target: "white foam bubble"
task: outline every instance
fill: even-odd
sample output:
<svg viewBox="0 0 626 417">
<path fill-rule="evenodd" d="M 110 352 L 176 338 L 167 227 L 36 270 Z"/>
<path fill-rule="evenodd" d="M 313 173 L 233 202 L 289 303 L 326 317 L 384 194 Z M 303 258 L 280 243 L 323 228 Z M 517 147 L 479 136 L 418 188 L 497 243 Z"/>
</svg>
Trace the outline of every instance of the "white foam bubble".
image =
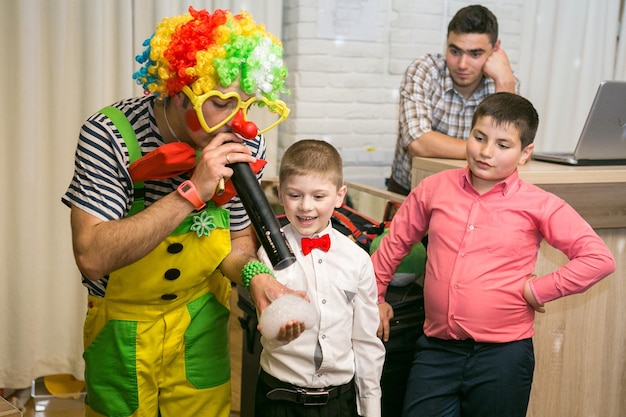
<svg viewBox="0 0 626 417">
<path fill-rule="evenodd" d="M 275 340 L 282 325 L 292 320 L 303 322 L 306 329 L 311 328 L 315 322 L 315 311 L 308 301 L 299 296 L 291 294 L 285 294 L 272 302 L 261 314 L 259 321 L 261 328 L 260 330 L 263 336 L 270 340 Z"/>
</svg>

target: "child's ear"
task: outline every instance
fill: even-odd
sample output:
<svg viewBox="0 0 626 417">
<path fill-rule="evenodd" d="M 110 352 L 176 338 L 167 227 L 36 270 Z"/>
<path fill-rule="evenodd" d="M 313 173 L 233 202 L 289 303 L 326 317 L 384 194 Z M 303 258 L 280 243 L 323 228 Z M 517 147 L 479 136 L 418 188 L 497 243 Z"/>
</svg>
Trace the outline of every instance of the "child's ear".
<svg viewBox="0 0 626 417">
<path fill-rule="evenodd" d="M 522 150 L 522 151 L 518 164 L 519 165 L 523 165 L 531 159 L 532 154 L 534 150 L 534 144 L 532 143 L 528 145 Z"/>
<path fill-rule="evenodd" d="M 280 183 L 278 183 L 276 188 L 278 201 L 281 206 L 284 206 L 282 192 L 281 193 Z"/>
<path fill-rule="evenodd" d="M 347 187 L 346 185 L 342 185 L 339 189 L 337 195 L 335 206 L 337 208 L 341 207 L 342 204 L 347 193 Z"/>
</svg>

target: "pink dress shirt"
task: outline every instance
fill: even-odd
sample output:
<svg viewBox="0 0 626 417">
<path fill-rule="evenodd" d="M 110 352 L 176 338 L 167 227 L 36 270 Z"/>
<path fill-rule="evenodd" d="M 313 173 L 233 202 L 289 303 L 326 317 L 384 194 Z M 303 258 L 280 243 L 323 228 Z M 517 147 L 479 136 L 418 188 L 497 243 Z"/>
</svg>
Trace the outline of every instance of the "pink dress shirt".
<svg viewBox="0 0 626 417">
<path fill-rule="evenodd" d="M 536 277 L 531 283 L 531 290 L 540 304 L 568 295 L 582 292 L 615 270 L 615 262 L 608 248 L 583 218 L 570 206 L 558 197 L 520 179 L 516 171 L 485 194 L 479 195 L 470 183 L 469 168 L 444 171 L 426 178 L 409 194 L 392 221 L 390 231 L 372 257 L 378 284 L 379 303 L 383 302 L 387 287 L 396 268 L 413 243 L 420 241 L 425 233 L 429 234 L 424 288 L 425 316 L 424 332 L 428 336 L 444 339 L 473 339 L 479 342 L 509 342 L 533 336 L 534 309 L 523 298 L 524 283 L 533 274 L 542 238 L 565 254 L 570 261 L 549 274 Z"/>
</svg>

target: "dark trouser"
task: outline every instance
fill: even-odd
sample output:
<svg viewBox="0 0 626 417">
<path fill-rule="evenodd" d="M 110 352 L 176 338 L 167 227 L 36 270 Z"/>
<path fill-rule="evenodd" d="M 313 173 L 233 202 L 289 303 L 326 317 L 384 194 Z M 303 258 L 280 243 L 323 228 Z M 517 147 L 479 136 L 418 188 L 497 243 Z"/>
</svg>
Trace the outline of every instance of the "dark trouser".
<svg viewBox="0 0 626 417">
<path fill-rule="evenodd" d="M 404 405 L 403 417 L 525 417 L 527 410 L 534 370 L 534 354 L 532 338 L 508 343 L 478 343 L 470 340 L 466 341 L 443 340 L 421 336 L 418 340 L 409 378 Z"/>
<path fill-rule="evenodd" d="M 339 388 L 338 394 L 329 399 L 326 404 L 320 405 L 306 405 L 286 400 L 274 400 L 267 398 L 267 394 L 274 389 L 284 389 L 295 390 L 298 388 L 283 382 L 266 373 L 261 369 L 256 388 L 255 409 L 255 417 L 357 417 L 356 404 L 356 395 L 353 381 Z"/>
<path fill-rule="evenodd" d="M 391 192 L 397 193 L 405 196 L 409 194 L 410 190 L 397 183 L 393 178 L 389 178 L 388 181 L 387 186 L 387 190 Z"/>
</svg>

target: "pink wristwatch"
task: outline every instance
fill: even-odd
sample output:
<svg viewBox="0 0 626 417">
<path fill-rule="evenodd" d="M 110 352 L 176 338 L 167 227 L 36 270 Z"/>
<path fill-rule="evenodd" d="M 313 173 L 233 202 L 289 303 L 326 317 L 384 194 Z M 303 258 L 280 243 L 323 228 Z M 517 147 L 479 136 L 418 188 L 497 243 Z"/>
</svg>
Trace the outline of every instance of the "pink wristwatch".
<svg viewBox="0 0 626 417">
<path fill-rule="evenodd" d="M 177 190 L 180 195 L 194 206 L 197 211 L 205 207 L 206 203 L 200 197 L 194 184 L 189 179 L 181 183 Z"/>
</svg>

